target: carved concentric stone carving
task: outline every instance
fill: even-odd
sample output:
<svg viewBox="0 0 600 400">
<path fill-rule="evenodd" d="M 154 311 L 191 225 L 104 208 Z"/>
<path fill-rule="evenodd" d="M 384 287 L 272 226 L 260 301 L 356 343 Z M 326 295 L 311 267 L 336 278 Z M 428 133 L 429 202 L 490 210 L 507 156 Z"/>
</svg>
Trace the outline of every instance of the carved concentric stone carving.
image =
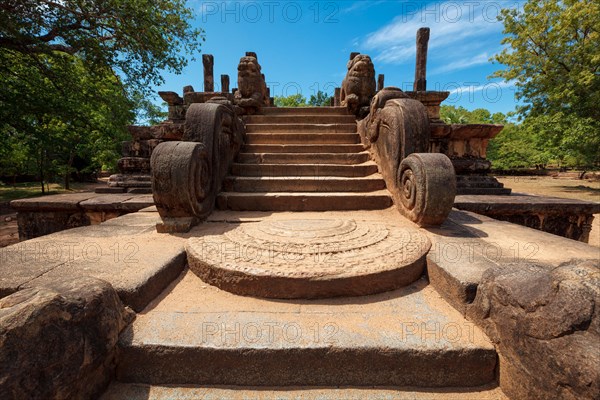
<svg viewBox="0 0 600 400">
<path fill-rule="evenodd" d="M 307 220 L 280 220 L 234 225 L 221 223 L 213 232 L 188 240 L 186 247 L 190 269 L 207 283 L 237 294 L 273 298 L 318 298 L 366 295 L 394 289 L 410 284 L 422 275 L 425 265 L 425 257 L 430 247 L 430 241 L 416 229 L 390 226 L 384 223 L 334 219 L 311 219 Z"/>
<path fill-rule="evenodd" d="M 398 195 L 400 202 L 400 212 L 412 221 L 420 225 L 440 225 L 447 217 L 452 207 L 456 192 L 456 180 L 452 164 L 449 158 L 443 154 L 427 153 L 412 153 L 401 162 L 397 177 Z"/>
</svg>

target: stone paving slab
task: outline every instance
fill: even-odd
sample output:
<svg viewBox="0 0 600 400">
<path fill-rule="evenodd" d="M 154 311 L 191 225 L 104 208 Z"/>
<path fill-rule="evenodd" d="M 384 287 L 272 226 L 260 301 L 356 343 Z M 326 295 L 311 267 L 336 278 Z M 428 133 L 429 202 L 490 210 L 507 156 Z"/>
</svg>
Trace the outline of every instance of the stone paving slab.
<svg viewBox="0 0 600 400">
<path fill-rule="evenodd" d="M 172 280 L 176 278 L 185 266 L 184 236 L 162 235 L 155 232 L 155 224 L 158 217 L 157 213 L 137 213 L 112 220 L 108 223 L 67 230 L 26 241 L 0 249 L 0 297 L 6 296 L 22 288 L 42 285 L 49 281 L 60 280 L 66 277 L 87 275 L 108 281 L 117 291 L 123 302 L 137 311 L 141 310 L 165 288 Z"/>
<path fill-rule="evenodd" d="M 498 265 L 508 265 L 518 269 L 520 262 L 535 262 L 555 266 L 573 259 L 600 259 L 600 248 L 576 241 L 507 222 L 500 221 L 481 215 L 464 211 L 453 210 L 448 219 L 441 227 L 427 229 L 432 245 L 428 258 L 428 275 L 433 286 L 456 308 L 464 312 L 467 306 L 475 297 L 477 286 L 486 270 Z"/>
<path fill-rule="evenodd" d="M 142 208 L 150 206 L 154 203 L 151 195 L 136 195 L 123 193 L 125 194 L 107 194 L 89 199 L 81 202 L 79 205 L 85 210 L 104 211 L 136 211 Z"/>
<path fill-rule="evenodd" d="M 571 213 L 582 212 L 593 214 L 600 213 L 600 202 L 585 201 L 581 200 L 513 193 L 509 196 L 501 195 L 457 195 L 455 199 L 454 206 L 459 209 L 479 213 L 488 213 L 492 212 L 505 213 L 514 213 L 518 214 L 546 212 L 563 213 L 567 208 Z"/>
<path fill-rule="evenodd" d="M 508 400 L 499 388 L 487 387 L 448 389 L 396 388 L 373 388 L 343 387 L 325 388 L 303 387 L 284 387 L 280 388 L 264 387 L 215 387 L 155 386 L 140 384 L 133 384 L 113 383 L 100 400 L 171 400 L 175 399 L 186 400 Z"/>
<path fill-rule="evenodd" d="M 100 194 L 87 192 L 85 193 L 60 194 L 23 199 L 14 200 L 10 203 L 12 208 L 18 211 L 32 211 L 79 210 L 79 203 L 99 197 L 107 196 L 104 194 Z"/>
<path fill-rule="evenodd" d="M 423 279 L 406 288 L 371 296 L 317 300 L 276 301 L 235 295 L 206 284 L 188 270 L 184 275 L 143 311 L 121 337 L 121 360 L 117 374 L 118 381 L 157 384 L 180 384 L 184 383 L 277 386 L 302 385 L 376 385 L 452 387 L 479 386 L 495 380 L 496 354 L 494 348 L 480 330 L 447 304 L 431 286 Z"/>
</svg>

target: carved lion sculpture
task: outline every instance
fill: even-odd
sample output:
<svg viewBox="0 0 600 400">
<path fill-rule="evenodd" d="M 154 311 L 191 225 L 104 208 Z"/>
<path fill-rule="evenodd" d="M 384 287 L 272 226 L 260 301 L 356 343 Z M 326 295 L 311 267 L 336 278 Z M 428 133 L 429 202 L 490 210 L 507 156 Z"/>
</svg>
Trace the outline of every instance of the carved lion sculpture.
<svg viewBox="0 0 600 400">
<path fill-rule="evenodd" d="M 347 64 L 348 71 L 346 76 L 342 83 L 340 98 L 342 106 L 346 106 L 351 114 L 358 115 L 361 111 L 361 107 L 368 107 L 372 98 L 376 92 L 375 71 L 370 56 L 361 54 L 356 56 L 351 60 Z"/>
<path fill-rule="evenodd" d="M 234 100 L 235 104 L 243 108 L 249 114 L 255 113 L 259 109 L 266 104 L 266 86 L 264 78 L 261 72 L 261 68 L 255 56 L 245 56 L 240 59 L 238 67 L 238 89 L 234 95 Z"/>
</svg>

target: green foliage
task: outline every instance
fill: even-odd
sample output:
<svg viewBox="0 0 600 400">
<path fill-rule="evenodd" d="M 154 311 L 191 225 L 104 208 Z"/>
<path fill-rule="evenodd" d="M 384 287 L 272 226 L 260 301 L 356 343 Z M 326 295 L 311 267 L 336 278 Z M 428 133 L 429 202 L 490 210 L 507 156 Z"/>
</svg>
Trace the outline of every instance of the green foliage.
<svg viewBox="0 0 600 400">
<path fill-rule="evenodd" d="M 80 56 L 88 70 L 102 73 L 109 67 L 123 75 L 128 86 L 147 93 L 151 84 L 158 85 L 164 82 L 160 71 L 167 69 L 179 74 L 187 64 L 186 54 L 194 55 L 200 47 L 199 39 L 204 40 L 203 31 L 192 28 L 188 21 L 193 17 L 192 10 L 186 7 L 186 0 L 63 0 L 59 2 L 52 0 L 4 0 L 0 9 L 0 48 L 28 55 L 35 61 L 39 55 L 51 56 L 58 53 Z M 51 73 L 51 71 L 38 64 L 39 71 Z"/>
<path fill-rule="evenodd" d="M 529 157 L 541 161 L 552 160 L 562 163 L 586 166 L 596 165 L 600 163 L 600 89 L 600 3 L 575 0 L 530 0 L 523 5 L 522 10 L 508 9 L 502 11 L 500 18 L 504 23 L 505 37 L 502 42 L 506 47 L 502 52 L 494 57 L 495 61 L 505 65 L 505 69 L 496 72 L 493 76 L 516 82 L 517 96 L 525 103 L 517 111 L 523 121 L 518 130 L 518 136 L 523 143 L 537 149 L 536 155 Z M 521 137 L 529 134 L 530 138 Z"/>
<path fill-rule="evenodd" d="M 332 105 L 332 96 L 328 95 L 328 94 L 319 90 L 316 94 L 317 95 L 311 95 L 310 100 L 309 98 L 308 105 L 311 106 L 328 106 Z"/>
<path fill-rule="evenodd" d="M 308 106 L 307 102 L 305 97 L 300 94 L 291 95 L 286 97 L 280 96 L 275 96 L 274 102 L 277 107 L 304 107 Z"/>
<path fill-rule="evenodd" d="M 192 13 L 183 0 L 66 0 L 59 2 L 43 0 L 6 0 L 0 6 L 0 171 L 0 175 L 36 173 L 44 183 L 57 175 L 63 176 L 67 186 L 70 172 L 77 170 L 84 172 L 113 167 L 118 159 L 121 142 L 129 137 L 124 128 L 136 119 L 154 124 L 164 116 L 163 110 L 147 100 L 151 85 L 162 84 L 161 70 L 180 73 L 187 63 L 187 55 L 196 53 L 204 37 L 202 32 L 191 27 L 189 23 Z"/>
<path fill-rule="evenodd" d="M 440 109 L 440 116 L 443 121 L 449 124 L 505 124 L 507 120 L 507 116 L 500 112 L 492 114 L 486 109 L 480 108 L 470 111 L 461 106 L 442 105 Z"/>
</svg>

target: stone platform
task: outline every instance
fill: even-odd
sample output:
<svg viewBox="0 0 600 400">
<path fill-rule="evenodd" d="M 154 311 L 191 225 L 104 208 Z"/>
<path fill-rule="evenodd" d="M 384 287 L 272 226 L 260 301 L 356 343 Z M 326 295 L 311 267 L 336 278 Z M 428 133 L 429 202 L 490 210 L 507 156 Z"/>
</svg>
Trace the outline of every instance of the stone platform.
<svg viewBox="0 0 600 400">
<path fill-rule="evenodd" d="M 152 384 L 176 384 L 284 386 L 349 386 L 475 387 L 490 383 L 495 379 L 496 352 L 478 328 L 467 321 L 443 300 L 424 279 L 402 289 L 366 297 L 303 301 L 272 300 L 237 296 L 207 284 L 188 271 L 138 316 L 136 320 L 121 337 L 121 362 L 117 370 L 117 379 L 122 382 L 134 382 Z"/>
<path fill-rule="evenodd" d="M 175 399 L 188 400 L 347 400 L 508 400 L 499 388 L 491 386 L 472 388 L 436 389 L 408 388 L 372 388 L 338 387 L 334 388 L 310 387 L 239 387 L 161 386 L 138 384 L 130 384 L 114 383 L 100 400 L 171 400 Z"/>
<path fill-rule="evenodd" d="M 138 211 L 154 204 L 152 195 L 131 194 L 125 193 L 115 194 L 87 193 L 62 194 L 15 200 L 9 204 L 17 213 L 20 240 L 26 240 L 72 228 L 98 224 L 119 216 Z"/>
<path fill-rule="evenodd" d="M 557 235 L 587 243 L 595 214 L 600 213 L 600 203 L 570 199 L 514 193 L 510 195 L 456 195 L 454 207 L 458 209 L 478 213 L 502 221 L 506 221 L 551 233 Z"/>
<path fill-rule="evenodd" d="M 345 296 L 361 296 L 396 289 L 407 285 L 419 279 L 425 269 L 425 257 L 430 248 L 429 239 L 415 228 L 390 226 L 386 224 L 345 219 L 293 219 L 247 223 L 234 227 L 229 224 L 213 224 L 213 228 L 202 236 L 189 239 L 186 248 L 190 269 L 206 282 L 233 293 L 260 297 L 290 299 L 297 298 L 321 298 Z"/>
<path fill-rule="evenodd" d="M 106 394 L 106 399 L 143 398 L 284 398 L 504 399 L 497 385 L 497 375 L 512 380 L 494 348 L 479 328 L 464 317 L 489 269 L 499 266 L 520 270 L 523 260 L 553 267 L 574 258 L 598 260 L 600 249 L 586 244 L 465 211 L 452 211 L 447 222 L 437 229 L 419 229 L 398 215 L 395 209 L 347 212 L 244 212 L 218 211 L 186 235 L 156 234 L 157 213 L 153 207 L 93 226 L 73 229 L 13 245 L 0 250 L 0 298 L 27 288 L 41 287 L 73 277 L 90 276 L 110 282 L 125 305 L 140 313 L 121 336 L 116 380 Z M 240 296 L 209 285 L 185 268 L 185 242 L 191 237 L 204 237 L 218 227 L 229 226 L 228 232 L 267 221 L 270 227 L 289 227 L 287 220 L 352 220 L 357 226 L 390 225 L 399 229 L 416 229 L 431 242 L 426 275 L 406 287 L 374 295 L 315 300 L 279 300 Z"/>
</svg>

